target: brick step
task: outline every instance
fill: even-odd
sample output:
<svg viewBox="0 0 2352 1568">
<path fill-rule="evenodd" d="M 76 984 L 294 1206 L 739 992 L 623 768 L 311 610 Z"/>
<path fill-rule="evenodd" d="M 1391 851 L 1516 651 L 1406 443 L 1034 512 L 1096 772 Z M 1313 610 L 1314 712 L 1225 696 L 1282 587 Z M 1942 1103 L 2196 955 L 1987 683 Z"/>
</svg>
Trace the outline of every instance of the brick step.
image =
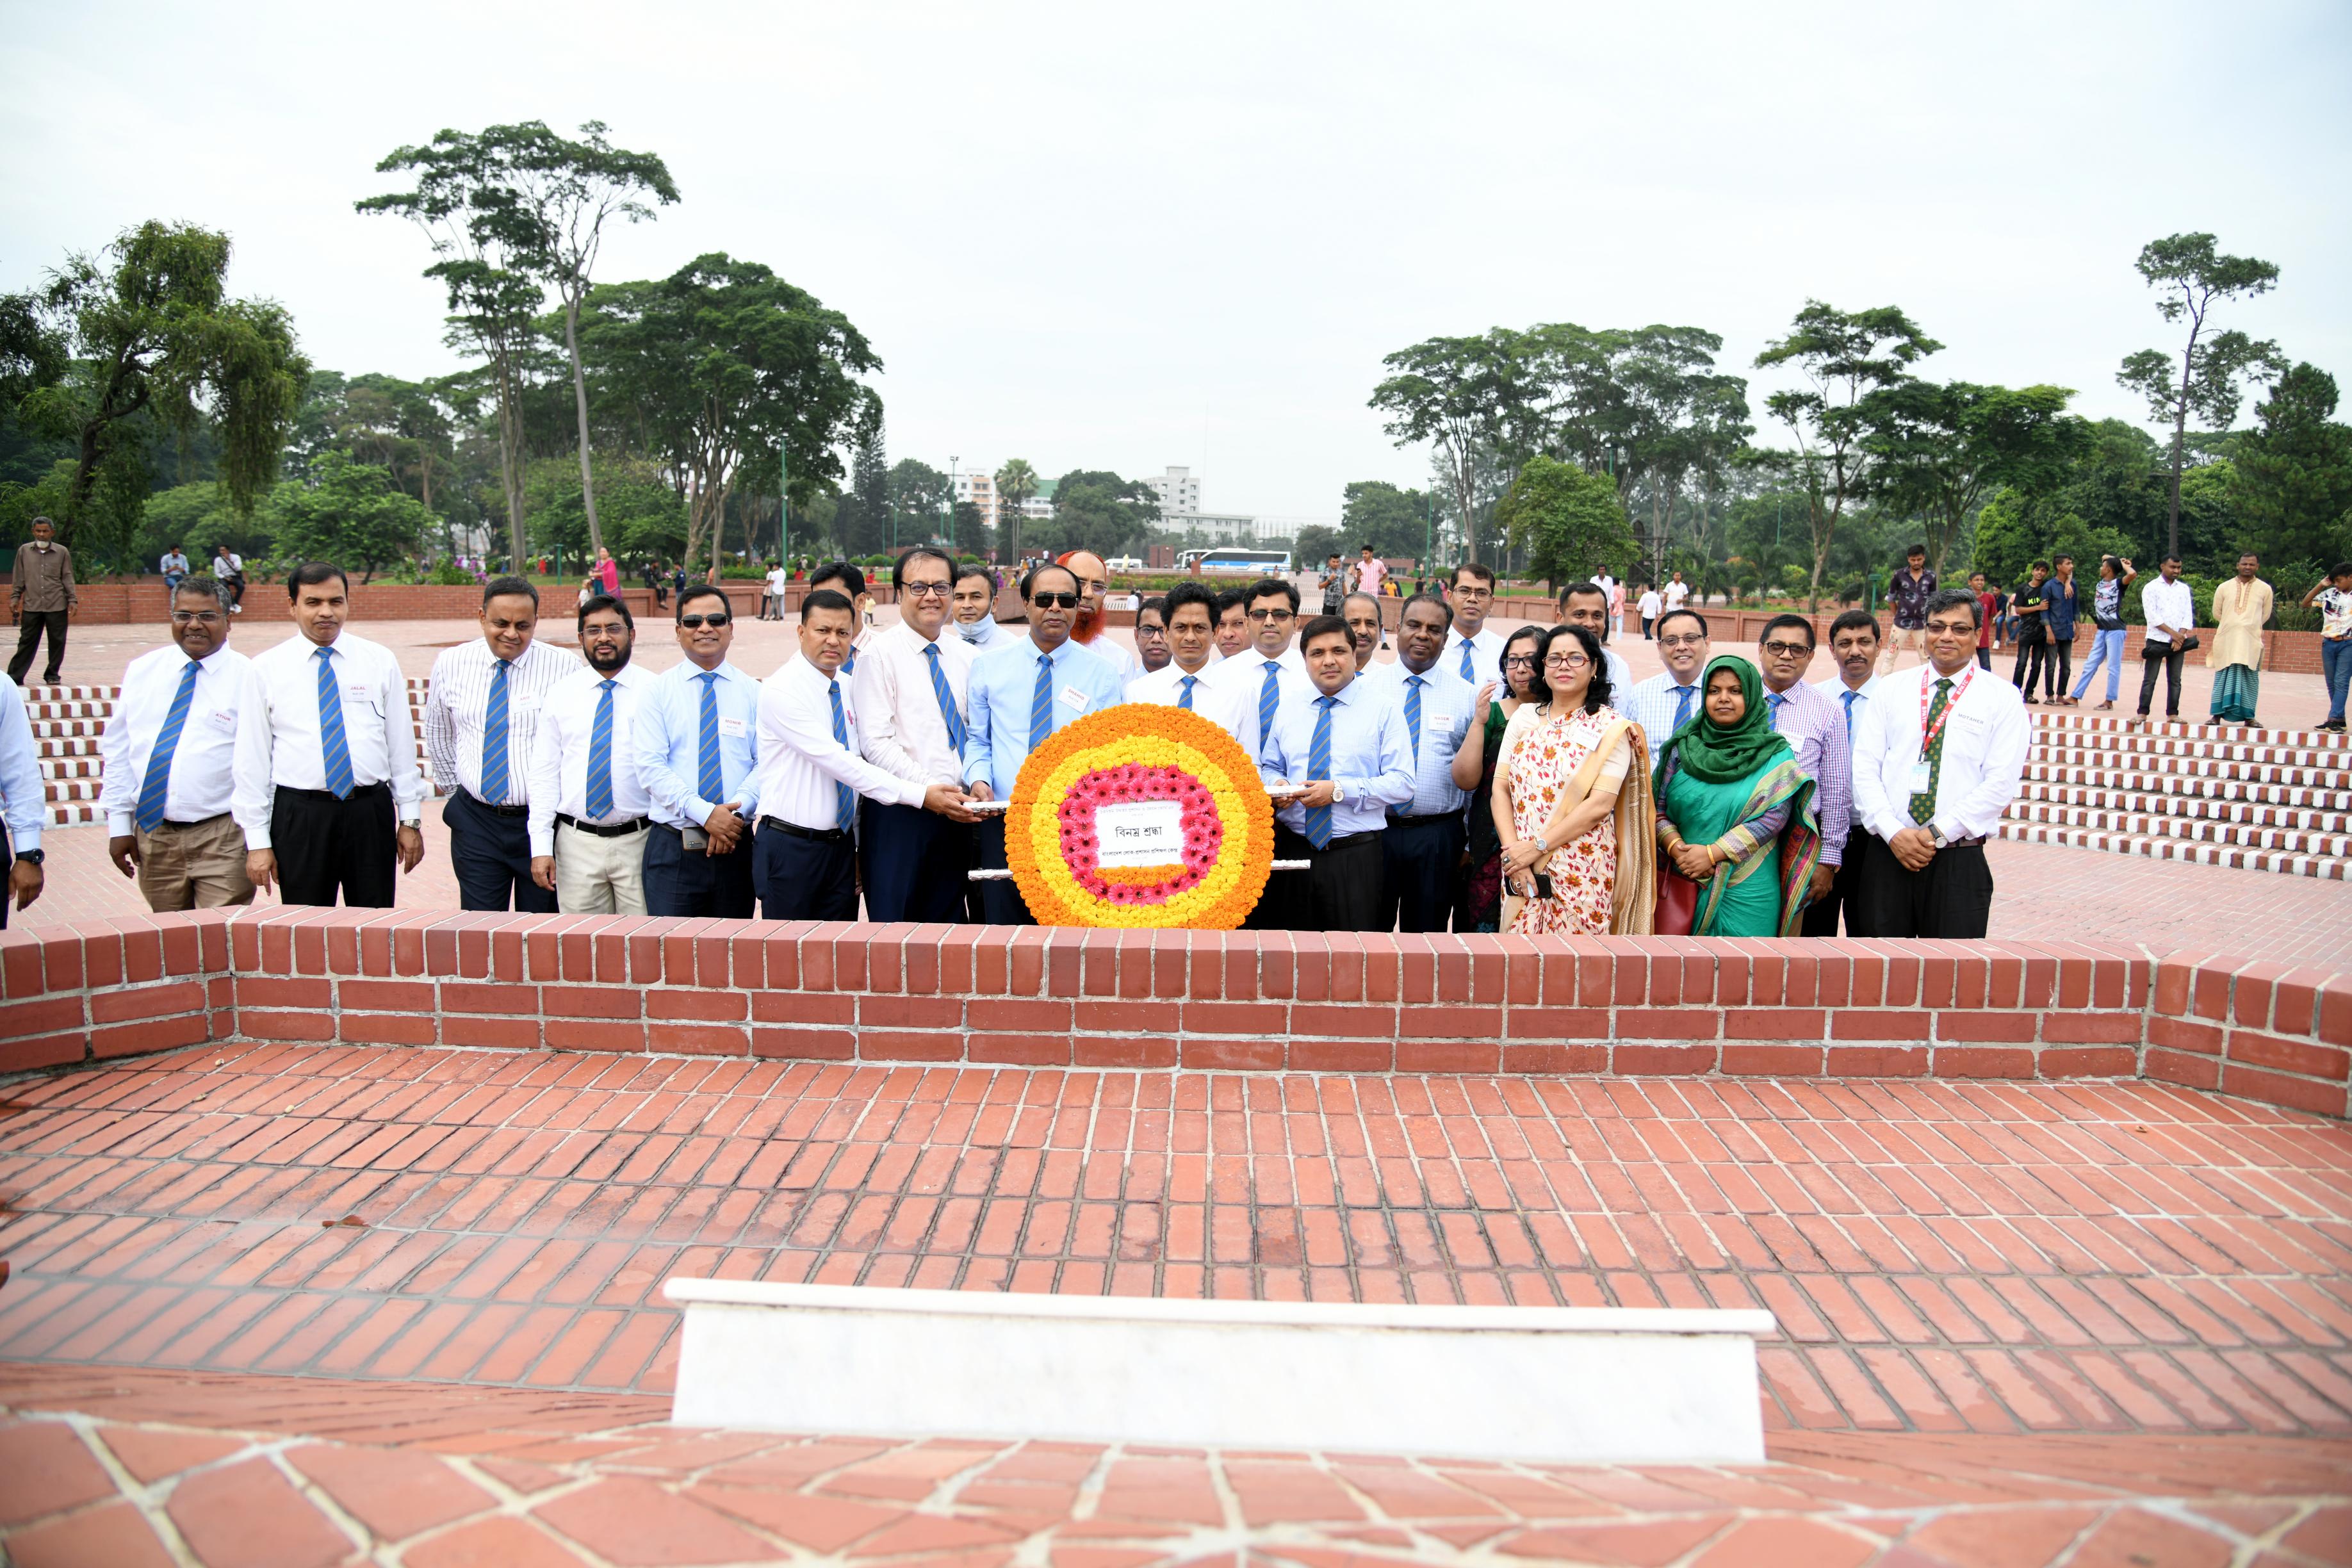
<svg viewBox="0 0 2352 1568">
<path fill-rule="evenodd" d="M 2352 859 L 2248 847 L 2005 819 L 1999 825 L 1998 837 L 2011 841 L 2075 847 L 2335 880 L 2352 880 Z"/>
<path fill-rule="evenodd" d="M 2207 820 L 2331 833 L 2352 832 L 2352 810 L 2341 807 L 2330 809 L 2130 790 L 2095 789 L 2029 782 L 2021 785 L 2018 804 L 2042 803 L 2054 805 L 2133 813 L 2184 819 Z"/>
<path fill-rule="evenodd" d="M 36 738 L 35 750 L 37 757 L 44 759 L 98 755 L 100 746 L 100 737 L 92 735 L 53 738 Z"/>
<path fill-rule="evenodd" d="M 93 776 L 89 778 L 54 779 L 46 780 L 46 796 L 50 803 L 82 801 L 94 802 L 100 798 L 100 785 L 99 779 Z"/>
<path fill-rule="evenodd" d="M 2020 801 L 2011 805 L 2004 820 L 2198 843 L 2223 845 L 2338 858 L 2352 856 L 2352 837 L 2340 831 L 2312 830 L 2200 818 Z"/>
<path fill-rule="evenodd" d="M 2043 705 L 2030 710 L 2038 731 L 2069 731 L 2147 737 L 2185 739 L 2235 744 L 2282 745 L 2333 750 L 2352 753 L 2352 735 L 2314 729 L 2282 729 L 2153 720 L 2143 725 L 2119 711 L 2095 713 L 2086 709 L 2078 710 L 2053 710 Z"/>
<path fill-rule="evenodd" d="M 2099 751 L 2066 750 L 2029 754 L 2025 775 L 2060 782 L 2089 782 L 2078 773 L 2129 772 L 2158 776 L 2343 790 L 2352 787 L 2352 772 L 2341 766 L 2317 767 L 2257 763 L 2206 758 L 2131 758 Z"/>
<path fill-rule="evenodd" d="M 2095 769 L 2055 769 L 2029 763 L 2022 776 L 2026 787 L 2083 787 L 2143 794 L 2168 798 L 2229 800 L 2322 810 L 2352 811 L 2352 789 L 2328 789 L 2310 786 L 2247 782 L 2224 778 Z"/>
<path fill-rule="evenodd" d="M 2268 764 L 2328 768 L 2352 773 L 2352 754 L 2334 748 L 2297 746 L 2237 744 L 2172 738 L 2151 741 L 2147 738 L 2060 731 L 2038 736 L 2029 751 L 2030 756 L 2078 750 L 2109 757 L 2167 761 L 2187 759 L 2223 761 L 2247 764 Z"/>
<path fill-rule="evenodd" d="M 94 802 L 60 803 L 52 801 L 47 809 L 47 826 L 56 828 L 103 823 L 103 814 Z"/>
</svg>

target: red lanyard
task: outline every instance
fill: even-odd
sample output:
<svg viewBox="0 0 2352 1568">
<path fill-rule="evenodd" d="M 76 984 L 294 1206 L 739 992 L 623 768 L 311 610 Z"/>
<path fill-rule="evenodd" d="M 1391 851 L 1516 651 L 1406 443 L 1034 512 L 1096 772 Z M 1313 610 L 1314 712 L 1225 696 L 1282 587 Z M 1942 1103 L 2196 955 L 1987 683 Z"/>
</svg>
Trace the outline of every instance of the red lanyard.
<svg viewBox="0 0 2352 1568">
<path fill-rule="evenodd" d="M 1968 667 L 1947 700 L 1944 710 L 1937 718 L 1932 728 L 1927 725 L 1927 714 L 1930 702 L 1929 690 L 1933 682 L 1923 678 L 1920 688 L 1920 720 L 1923 731 L 1919 752 L 1924 757 L 1934 743 L 1949 719 L 1979 667 L 1972 662 Z"/>
</svg>

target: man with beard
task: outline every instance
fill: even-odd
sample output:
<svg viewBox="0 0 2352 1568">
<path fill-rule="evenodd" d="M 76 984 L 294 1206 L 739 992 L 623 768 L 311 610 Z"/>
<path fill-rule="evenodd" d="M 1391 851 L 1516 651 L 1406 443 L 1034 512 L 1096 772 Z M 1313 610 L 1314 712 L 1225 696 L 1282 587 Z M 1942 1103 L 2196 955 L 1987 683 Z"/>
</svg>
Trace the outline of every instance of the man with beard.
<svg viewBox="0 0 2352 1568">
<path fill-rule="evenodd" d="M 479 911 L 555 912 L 555 901 L 533 878 L 529 834 L 529 767 L 542 705 L 550 689 L 579 669 L 573 657 L 534 640 L 539 605 L 536 588 L 520 577 L 501 576 L 486 584 L 480 618 L 481 637 L 442 651 L 434 663 L 423 718 L 424 735 L 436 788 L 448 793 L 445 814 L 462 910 Z"/>
<path fill-rule="evenodd" d="M 1143 601 L 1139 608 L 1136 628 L 1137 654 L 1141 674 L 1154 673 L 1167 667 L 1171 659 L 1164 598 L 1156 596 Z"/>
<path fill-rule="evenodd" d="M 577 630 L 587 668 L 574 669 L 548 690 L 530 758 L 529 832 L 533 881 L 554 895 L 557 908 L 564 913 L 646 914 L 643 866 L 649 803 L 637 764 L 633 731 L 640 703 L 656 676 L 633 663 L 634 620 L 625 602 L 600 594 L 577 611 Z"/>
<path fill-rule="evenodd" d="M 1064 553 L 1057 561 L 1078 579 L 1081 601 L 1070 637 L 1074 643 L 1111 665 L 1122 684 L 1147 672 L 1133 652 L 1108 636 L 1104 608 L 1108 588 L 1107 566 L 1102 558 L 1091 551 L 1080 550 Z"/>
<path fill-rule="evenodd" d="M 1013 640 L 996 619 L 994 610 L 996 585 L 992 573 L 985 566 L 973 562 L 958 566 L 951 595 L 951 611 L 955 634 L 976 654 Z"/>
<path fill-rule="evenodd" d="M 1370 668 L 1382 642 L 1380 601 L 1370 594 L 1360 592 L 1346 595 L 1340 616 L 1350 631 L 1357 672 L 1360 676 Z"/>
<path fill-rule="evenodd" d="M 1216 655 L 1219 660 L 1235 658 L 1246 649 L 1250 641 L 1250 624 L 1246 614 L 1248 589 L 1229 588 L 1218 592 L 1214 599 Z"/>
</svg>

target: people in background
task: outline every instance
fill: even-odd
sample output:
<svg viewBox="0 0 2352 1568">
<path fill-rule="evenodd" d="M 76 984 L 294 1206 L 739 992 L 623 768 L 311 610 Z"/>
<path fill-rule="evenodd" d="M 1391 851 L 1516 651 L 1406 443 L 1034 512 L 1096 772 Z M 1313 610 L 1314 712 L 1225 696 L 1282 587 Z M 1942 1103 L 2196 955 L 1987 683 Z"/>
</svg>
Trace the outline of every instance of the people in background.
<svg viewBox="0 0 2352 1568">
<path fill-rule="evenodd" d="M 1307 791 L 1276 813 L 1276 858 L 1308 860 L 1307 870 L 1275 873 L 1260 906 L 1278 909 L 1286 930 L 1358 931 L 1378 930 L 1385 869 L 1382 840 L 1388 809 L 1412 800 L 1415 777 L 1402 712 L 1384 686 L 1358 679 L 1351 636 L 1343 619 L 1319 616 L 1307 623 L 1299 638 L 1312 695 L 1281 708 L 1265 737 L 1259 768 L 1267 784 L 1303 784 Z"/>
<path fill-rule="evenodd" d="M 1321 613 L 1325 615 L 1339 615 L 1348 591 L 1348 573 L 1343 564 L 1340 552 L 1335 549 L 1328 554 L 1320 584 L 1322 594 Z"/>
<path fill-rule="evenodd" d="M 177 588 L 182 580 L 188 575 L 190 569 L 189 559 L 179 546 L 173 546 L 162 557 L 159 564 L 167 592 L 167 599 Z"/>
<path fill-rule="evenodd" d="M 253 698 L 239 712 L 231 808 L 247 847 L 247 877 L 260 889 L 277 889 L 287 904 L 389 909 L 394 902 L 395 871 L 413 872 L 422 860 L 421 805 L 425 792 L 404 675 L 390 650 L 345 630 L 350 589 L 344 572 L 331 563 L 313 561 L 296 568 L 287 581 L 296 633 L 252 659 Z"/>
<path fill-rule="evenodd" d="M 11 605 L 19 626 L 18 646 L 7 669 L 10 681 L 21 688 L 45 634 L 48 650 L 42 679 L 45 684 L 59 684 L 70 613 L 78 603 L 71 552 L 57 542 L 52 520 L 36 516 L 30 526 L 31 538 L 17 548 L 10 589 Z"/>
<path fill-rule="evenodd" d="M 1937 574 L 1927 569 L 1927 550 L 1925 544 L 1914 544 L 1906 552 L 1906 565 L 1895 574 L 1886 599 L 1893 607 L 1893 630 L 1882 651 L 1882 674 L 1893 669 L 1903 650 L 1920 651 L 1923 643 L 1926 600 L 1937 591 Z"/>
<path fill-rule="evenodd" d="M 845 689 L 851 691 L 857 747 L 865 760 L 899 782 L 903 799 L 877 794 L 847 773 L 832 774 L 866 796 L 858 823 L 858 858 L 868 917 L 878 921 L 953 921 L 965 907 L 976 817 L 963 807 L 962 755 L 968 727 L 970 679 L 977 651 L 947 629 L 956 567 L 944 552 L 923 545 L 904 552 L 894 565 L 892 582 L 901 617 L 898 625 L 879 634 Z M 822 737 L 811 738 L 803 713 L 802 725 L 782 733 L 824 769 Z M 802 656 L 810 648 L 804 605 Z M 763 698 L 762 723 L 768 723 L 771 710 Z M 813 700 L 803 682 L 803 708 Z M 770 731 L 762 730 L 763 758 Z"/>
<path fill-rule="evenodd" d="M 1507 724 L 1489 807 L 1500 841 L 1506 917 L 1502 928 L 1521 935 L 1643 934 L 1648 932 L 1656 898 L 1653 862 L 1646 839 L 1654 816 L 1647 781 L 1647 748 L 1640 728 L 1613 709 L 1599 639 L 1580 624 L 1550 627 L 1540 643 L 1539 683 Z"/>
<path fill-rule="evenodd" d="M 1830 649 L 1837 673 L 1815 684 L 1812 689 L 1839 706 L 1848 748 L 1850 789 L 1853 773 L 1852 760 L 1861 716 L 1877 683 L 1874 672 L 1881 637 L 1878 621 L 1869 611 L 1857 608 L 1842 612 L 1830 627 Z M 1827 893 L 1821 892 L 1817 877 L 1815 900 L 1806 908 L 1801 933 L 1809 936 L 1836 936 L 1843 913 L 1846 935 L 1859 936 L 1872 934 L 1859 923 L 1858 892 L 1868 831 L 1857 808 L 1850 800 L 1846 837 Z"/>
<path fill-rule="evenodd" d="M 1699 884 L 1690 934 L 1749 937 L 1795 935 L 1811 892 L 1820 840 L 1814 782 L 1800 769 L 1789 740 L 1770 727 L 1759 671 L 1744 658 L 1726 654 L 1710 660 L 1702 675 L 1702 710 L 1665 742 L 1654 768 L 1658 847 L 1677 874 Z"/>
<path fill-rule="evenodd" d="M 1358 592 L 1348 595 L 1343 601 L 1342 618 L 1349 628 L 1358 674 L 1363 674 L 1372 667 L 1377 654 L 1384 645 L 1380 600 L 1370 593 Z"/>
<path fill-rule="evenodd" d="M 1663 610 L 1663 599 L 1654 587 L 1645 585 L 1641 589 L 1637 601 L 1637 607 L 1644 639 L 1649 641 L 1653 637 L 1656 619 Z"/>
<path fill-rule="evenodd" d="M 1355 591 L 1377 596 L 1381 595 L 1388 574 L 1386 562 L 1376 555 L 1372 545 L 1367 542 L 1360 546 L 1360 561 L 1356 568 Z"/>
<path fill-rule="evenodd" d="M 709 584 L 690 584 L 678 590 L 674 612 L 682 660 L 659 674 L 641 698 L 631 739 L 654 826 L 645 837 L 642 876 L 648 915 L 744 919 L 752 913 L 759 683 L 728 658 L 734 629 L 727 595 Z"/>
<path fill-rule="evenodd" d="M 2194 597 L 2190 584 L 2181 578 L 2181 563 L 2178 555 L 2167 555 L 2160 561 L 2158 579 L 2142 589 L 2141 610 L 2145 627 L 2142 650 L 2143 674 L 2134 725 L 2143 725 L 2148 721 L 2158 667 L 2162 666 L 2167 686 L 2167 721 L 2179 719 L 2183 661 L 2196 642 Z"/>
<path fill-rule="evenodd" d="M 1536 626 L 1520 626 L 1505 639 L 1497 680 L 1478 689 L 1472 708 L 1475 744 L 1467 740 L 1454 760 L 1452 780 L 1472 796 L 1467 810 L 1463 896 L 1455 916 L 1455 931 L 1497 931 L 1502 888 L 1500 859 L 1502 837 L 1491 803 L 1508 722 L 1525 702 L 1549 700 L 1539 670 L 1547 632 Z"/>
<path fill-rule="evenodd" d="M 1249 590 L 1239 587 L 1219 591 L 1215 602 L 1217 613 L 1216 643 L 1220 659 L 1236 657 L 1248 647 L 1251 639 L 1247 607 Z"/>
<path fill-rule="evenodd" d="M 641 915 L 646 913 L 643 866 L 651 821 L 635 742 L 636 714 L 656 676 L 633 661 L 634 619 L 625 602 L 610 595 L 596 595 L 577 612 L 576 627 L 585 665 L 574 667 L 547 689 L 530 753 L 527 830 L 532 879 L 564 913 Z"/>
<path fill-rule="evenodd" d="M 2252 552 L 2240 556 L 2234 577 L 2216 586 L 2212 597 L 2215 628 L 2208 654 L 2208 666 L 2214 672 L 2210 717 L 2214 723 L 2254 725 L 2259 700 L 2263 627 L 2273 613 L 2273 596 L 2271 585 L 2258 578 L 2259 561 Z"/>
<path fill-rule="evenodd" d="M 576 657 L 535 640 L 539 599 L 536 588 L 522 577 L 500 576 L 486 584 L 479 620 L 481 637 L 440 652 L 433 667 L 423 714 L 423 731 L 436 789 L 448 795 L 444 813 L 462 910 L 555 913 L 555 896 L 532 877 L 529 830 L 530 763 L 537 724 L 549 690 L 580 667 Z"/>
<path fill-rule="evenodd" d="M 2046 671 L 2048 635 L 2044 618 L 2043 589 L 2048 578 L 2048 564 L 2037 561 L 2032 564 L 2027 584 L 2021 587 L 2012 603 L 2012 613 L 2018 622 L 2017 648 L 2011 680 L 2026 704 L 2039 701 L 2034 694 Z"/>
<path fill-rule="evenodd" d="M 2303 607 L 2318 609 L 2323 619 L 2320 633 L 2323 676 L 2329 702 L 2329 713 L 2320 728 L 2339 732 L 2345 731 L 2347 688 L 2352 686 L 2352 562 L 2338 563 L 2302 600 Z"/>
<path fill-rule="evenodd" d="M 620 572 L 619 564 L 608 549 L 600 546 L 597 551 L 597 559 L 593 573 L 601 592 L 607 596 L 617 597 L 619 592 Z"/>
<path fill-rule="evenodd" d="M 1969 591 L 1977 595 L 1979 604 L 1981 619 L 1975 658 L 1980 668 L 1990 670 L 1994 639 L 1995 610 L 1997 596 L 1989 587 L 1985 573 L 1971 573 L 1969 581 Z"/>
<path fill-rule="evenodd" d="M 1460 900 L 1468 792 L 1456 782 L 1456 762 L 1471 731 L 1476 690 L 1444 668 L 1441 658 L 1452 614 L 1441 597 L 1419 594 L 1402 602 L 1396 662 L 1374 665 L 1367 679 L 1386 684 L 1391 700 L 1403 715 L 1414 780 L 1413 795 L 1388 811 L 1382 835 L 1383 888 L 1376 929 L 1413 932 L 1444 931 Z"/>
<path fill-rule="evenodd" d="M 2103 665 L 2106 672 L 2106 694 L 2095 710 L 2112 710 L 2119 695 L 2123 656 L 2127 632 L 2123 616 L 2122 595 L 2137 574 L 2129 559 L 2105 554 L 2099 564 L 2091 609 L 2095 630 L 2094 647 L 2069 696 L 2069 704 L 2076 705 Z"/>
<path fill-rule="evenodd" d="M 996 622 L 994 608 L 997 584 L 990 569 L 973 562 L 958 566 L 952 592 L 952 613 L 956 635 L 977 654 L 1015 639 Z"/>
<path fill-rule="evenodd" d="M 1854 808 L 1870 833 L 1858 893 L 1864 935 L 1895 938 L 1982 938 L 1987 931 L 1994 879 L 1983 847 L 2017 793 L 2032 731 L 2020 689 L 1993 677 L 1977 680 L 1972 656 L 1979 606 L 1972 595 L 1939 592 L 1927 605 L 1927 664 L 1916 670 L 1880 679 L 1863 706 L 1854 757 Z"/>
<path fill-rule="evenodd" d="M 1690 593 L 1690 589 L 1682 572 L 1676 571 L 1672 573 L 1670 581 L 1664 585 L 1662 595 L 1664 612 L 1670 612 L 1682 608 Z"/>
<path fill-rule="evenodd" d="M 230 620 L 219 584 L 211 578 L 185 576 L 170 595 L 169 644 L 131 659 L 100 742 L 102 774 L 100 807 L 108 825 L 108 857 L 120 872 L 135 879 L 151 910 L 164 911 L 248 904 L 256 890 L 247 873 L 246 839 L 231 813 L 236 736 L 241 714 L 255 700 L 250 661 L 228 647 Z"/>
<path fill-rule="evenodd" d="M 230 612 L 233 616 L 241 612 L 241 600 L 247 585 L 243 561 L 225 544 L 218 544 L 211 566 L 213 576 L 226 586 Z"/>
<path fill-rule="evenodd" d="M 2053 575 L 2042 587 L 2042 621 L 2047 637 L 2046 696 L 2053 705 L 2073 705 L 2074 700 L 2067 690 L 2076 626 L 2078 590 L 2074 579 L 2074 561 L 2070 555 L 2059 554 L 2053 559 Z"/>
</svg>

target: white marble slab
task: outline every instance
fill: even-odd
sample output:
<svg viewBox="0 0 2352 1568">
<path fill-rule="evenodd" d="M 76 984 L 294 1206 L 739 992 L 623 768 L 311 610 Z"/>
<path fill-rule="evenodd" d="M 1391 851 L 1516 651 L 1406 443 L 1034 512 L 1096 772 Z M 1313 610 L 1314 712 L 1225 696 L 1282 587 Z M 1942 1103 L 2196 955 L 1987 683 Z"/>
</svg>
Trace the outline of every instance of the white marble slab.
<svg viewBox="0 0 2352 1568">
<path fill-rule="evenodd" d="M 665 1291 L 687 1310 L 673 1417 L 678 1425 L 832 1434 L 1131 1442 L 1194 1447 L 1330 1450 L 1569 1462 L 1759 1462 L 1764 1457 L 1755 1340 L 1775 1330 L 1765 1310 L 1477 1308 L 1114 1298 L 925 1290 L 672 1279 Z"/>
</svg>

